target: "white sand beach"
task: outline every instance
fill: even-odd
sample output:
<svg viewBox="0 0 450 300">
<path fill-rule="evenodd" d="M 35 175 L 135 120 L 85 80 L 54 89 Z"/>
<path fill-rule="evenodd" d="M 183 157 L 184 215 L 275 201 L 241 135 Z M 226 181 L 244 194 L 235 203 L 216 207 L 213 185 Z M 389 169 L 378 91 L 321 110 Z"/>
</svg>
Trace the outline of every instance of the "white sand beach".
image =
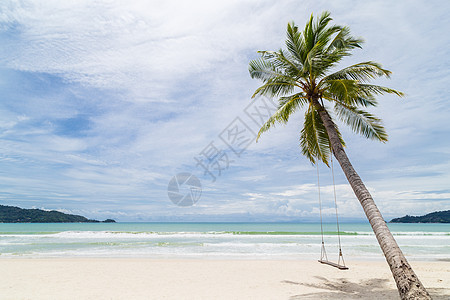
<svg viewBox="0 0 450 300">
<path fill-rule="evenodd" d="M 350 270 L 343 271 L 312 261 L 278 260 L 164 260 L 121 258 L 59 258 L 37 259 L 20 258 L 12 259 L 0 259 L 0 299 L 183 299 L 362 299 L 399 299 L 396 288 L 388 267 L 384 261 L 347 261 Z M 450 299 L 450 262 L 423 262 L 411 261 L 412 266 L 434 299 Z"/>
</svg>

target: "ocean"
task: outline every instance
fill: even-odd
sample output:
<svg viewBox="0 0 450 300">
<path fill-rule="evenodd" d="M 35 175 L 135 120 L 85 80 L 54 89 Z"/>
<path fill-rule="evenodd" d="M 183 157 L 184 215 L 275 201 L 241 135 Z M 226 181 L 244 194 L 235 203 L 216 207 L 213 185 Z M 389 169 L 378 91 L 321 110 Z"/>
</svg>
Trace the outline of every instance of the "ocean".
<svg viewBox="0 0 450 300">
<path fill-rule="evenodd" d="M 25 257 L 125 257 L 166 258 L 239 259 L 295 259 L 302 260 L 319 259 L 321 244 L 320 224 L 306 223 L 59 223 L 18 223 L 12 224 L 0 223 L 0 258 Z M 388 224 L 389 227 L 407 258 L 411 260 L 450 260 L 450 224 Z M 369 224 L 359 223 L 345 223 L 340 225 L 342 250 L 346 260 L 383 260 L 384 258 Z M 329 260 L 338 259 L 338 238 L 335 224 L 324 224 L 324 239 Z"/>
</svg>

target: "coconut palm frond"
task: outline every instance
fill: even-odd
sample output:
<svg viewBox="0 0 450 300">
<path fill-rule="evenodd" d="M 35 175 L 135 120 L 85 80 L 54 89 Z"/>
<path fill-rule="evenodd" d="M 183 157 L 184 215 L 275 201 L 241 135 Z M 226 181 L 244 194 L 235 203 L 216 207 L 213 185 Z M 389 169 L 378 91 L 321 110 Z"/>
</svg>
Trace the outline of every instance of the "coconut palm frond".
<svg viewBox="0 0 450 300">
<path fill-rule="evenodd" d="M 359 38 L 355 38 L 350 35 L 350 29 L 346 26 L 342 27 L 338 26 L 340 30 L 338 34 L 334 37 L 333 41 L 329 44 L 329 50 L 336 48 L 337 49 L 346 49 L 349 51 L 355 48 L 361 48 L 361 44 L 364 42 L 363 39 Z"/>
<path fill-rule="evenodd" d="M 375 78 L 384 76 L 389 77 L 391 72 L 387 70 L 382 68 L 380 64 L 373 62 L 369 61 L 360 63 L 347 67 L 329 75 L 324 77 L 319 84 L 320 84 L 329 80 L 344 79 L 353 80 L 357 80 L 360 82 L 367 82 Z"/>
<path fill-rule="evenodd" d="M 293 56 L 289 53 L 285 53 L 281 48 L 278 52 L 272 51 L 260 51 L 262 58 L 270 61 L 273 66 L 277 69 L 283 69 L 285 74 L 291 77 L 298 77 L 301 72 L 301 63 Z"/>
<path fill-rule="evenodd" d="M 296 84 L 295 80 L 290 76 L 286 75 L 282 69 L 278 68 L 270 61 L 262 59 L 258 59 L 250 62 L 249 69 L 250 75 L 254 78 L 260 79 L 262 81 L 266 83 L 256 90 L 252 97 L 259 95 L 263 95 L 272 97 L 292 92 Z"/>
<path fill-rule="evenodd" d="M 373 95 L 392 94 L 394 94 L 400 97 L 406 96 L 405 95 L 405 94 L 397 90 L 386 87 L 376 85 L 368 84 L 359 84 L 360 87 Z"/>
<path fill-rule="evenodd" d="M 313 65 L 312 72 L 315 78 L 320 78 L 324 76 L 327 72 L 341 61 L 345 57 L 349 55 L 348 49 L 334 49 L 333 51 L 327 52 L 323 52 L 313 58 Z"/>
<path fill-rule="evenodd" d="M 305 114 L 305 117 L 303 129 L 301 130 L 300 141 L 300 146 L 303 154 L 314 164 L 316 163 L 316 160 L 320 160 L 328 166 L 328 163 L 331 152 L 331 148 L 329 139 L 328 134 L 324 125 L 317 110 L 311 105 L 308 110 Z"/>
<path fill-rule="evenodd" d="M 343 93 L 347 92 L 342 86 L 342 92 L 340 89 L 339 93 L 333 92 L 327 90 L 323 91 L 322 98 L 327 100 L 331 102 L 344 102 L 350 105 L 355 106 L 370 107 L 374 107 L 378 105 L 377 101 L 373 94 L 367 92 L 366 90 L 354 89 L 352 95 L 348 95 L 345 99 L 338 97 Z"/>
<path fill-rule="evenodd" d="M 256 97 L 258 95 L 273 97 L 277 97 L 277 96 L 289 93 L 293 91 L 295 86 L 295 83 L 290 82 L 286 81 L 282 78 L 277 78 L 277 80 L 271 81 L 270 81 L 257 89 L 253 95 L 252 98 Z"/>
<path fill-rule="evenodd" d="M 294 57 L 295 57 L 298 62 L 303 65 L 305 58 L 301 54 L 305 52 L 304 41 L 302 35 L 298 28 L 294 23 L 295 22 L 290 22 L 287 26 L 287 35 L 286 46 L 290 54 Z"/>
<path fill-rule="evenodd" d="M 376 99 L 376 95 L 388 93 L 395 94 L 399 96 L 403 96 L 403 93 L 389 88 L 367 84 L 360 84 L 357 80 L 349 79 L 335 79 L 333 80 L 328 80 L 322 83 L 321 88 L 323 98 L 332 101 L 340 101 L 352 106 L 361 106 L 366 107 L 379 105 Z"/>
<path fill-rule="evenodd" d="M 276 68 L 270 61 L 263 59 L 256 59 L 249 62 L 249 72 L 251 77 L 254 78 L 258 79 L 264 82 L 266 82 L 271 79 L 278 77 L 283 77 L 285 76 L 282 72 L 282 71 Z M 286 76 L 286 80 L 290 79 Z"/>
<path fill-rule="evenodd" d="M 338 117 L 352 129 L 356 133 L 360 134 L 369 139 L 385 142 L 388 140 L 388 136 L 382 124 L 381 120 L 368 112 L 346 104 L 342 103 L 336 102 L 334 109 Z"/>
<path fill-rule="evenodd" d="M 323 89 L 323 94 L 324 98 L 328 98 L 337 99 L 346 103 L 352 103 L 353 99 L 358 97 L 358 83 L 356 80 L 342 79 L 337 79 L 333 80 L 327 80 Z"/>
<path fill-rule="evenodd" d="M 302 93 L 298 93 L 293 95 L 285 97 L 281 97 L 279 100 L 279 104 L 277 110 L 266 122 L 259 130 L 258 135 L 256 141 L 258 141 L 262 133 L 267 131 L 271 128 L 277 123 L 287 124 L 289 118 L 296 110 L 302 106 L 307 103 L 307 99 Z"/>
</svg>

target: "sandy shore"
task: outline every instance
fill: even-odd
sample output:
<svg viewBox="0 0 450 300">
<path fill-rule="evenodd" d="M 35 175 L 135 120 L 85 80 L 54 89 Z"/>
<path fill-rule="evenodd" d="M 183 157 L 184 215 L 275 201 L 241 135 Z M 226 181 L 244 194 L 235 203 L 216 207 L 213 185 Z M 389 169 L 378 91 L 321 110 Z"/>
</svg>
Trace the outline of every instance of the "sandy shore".
<svg viewBox="0 0 450 300">
<path fill-rule="evenodd" d="M 347 262 L 351 270 L 343 271 L 312 261 L 236 260 L 167 260 L 106 258 L 102 259 L 72 258 L 54 259 L 0 259 L 0 299 L 192 299 L 356 299 L 399 299 L 391 274 L 385 262 Z M 410 262 L 416 272 L 435 299 L 450 299 L 450 262 Z"/>
</svg>

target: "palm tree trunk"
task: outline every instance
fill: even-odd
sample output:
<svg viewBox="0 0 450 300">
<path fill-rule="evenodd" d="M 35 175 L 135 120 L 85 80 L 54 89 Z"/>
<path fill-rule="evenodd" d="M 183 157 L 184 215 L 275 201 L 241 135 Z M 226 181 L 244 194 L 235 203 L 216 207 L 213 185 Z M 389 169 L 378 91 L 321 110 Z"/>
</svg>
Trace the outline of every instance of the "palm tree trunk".
<svg viewBox="0 0 450 300">
<path fill-rule="evenodd" d="M 325 126 L 330 139 L 334 155 L 338 161 L 362 207 L 371 225 L 380 246 L 389 265 L 397 286 L 401 299 L 432 299 L 410 266 L 396 242 L 369 192 L 350 162 L 339 139 L 334 123 L 326 110 L 320 105 L 318 101 L 314 101 L 319 110 L 319 114 Z"/>
</svg>

